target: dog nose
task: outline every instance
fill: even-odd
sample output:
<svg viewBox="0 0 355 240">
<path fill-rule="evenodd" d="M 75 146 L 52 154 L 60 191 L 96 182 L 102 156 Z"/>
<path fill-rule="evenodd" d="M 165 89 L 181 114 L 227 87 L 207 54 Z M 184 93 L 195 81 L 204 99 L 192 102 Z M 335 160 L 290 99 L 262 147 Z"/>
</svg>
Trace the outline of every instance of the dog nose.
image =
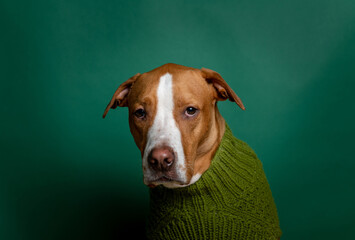
<svg viewBox="0 0 355 240">
<path fill-rule="evenodd" d="M 171 168 L 174 162 L 175 158 L 174 152 L 173 152 L 172 148 L 165 146 L 161 147 L 157 147 L 153 149 L 150 153 L 148 158 L 149 166 L 153 169 L 157 171 L 169 171 Z"/>
</svg>

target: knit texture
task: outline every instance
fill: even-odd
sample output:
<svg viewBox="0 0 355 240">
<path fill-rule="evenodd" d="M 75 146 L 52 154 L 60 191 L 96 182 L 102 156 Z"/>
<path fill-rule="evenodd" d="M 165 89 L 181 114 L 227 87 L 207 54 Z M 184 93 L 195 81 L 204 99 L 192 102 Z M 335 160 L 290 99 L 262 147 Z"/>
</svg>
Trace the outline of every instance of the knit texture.
<svg viewBox="0 0 355 240">
<path fill-rule="evenodd" d="M 252 149 L 245 143 L 235 138 L 227 124 L 225 133 L 209 168 L 196 183 L 186 187 L 171 189 L 159 186 L 150 190 L 150 213 L 147 226 L 147 239 L 162 239 L 166 240 L 173 239 L 259 239 L 278 239 L 281 235 L 276 207 L 260 161 Z"/>
</svg>

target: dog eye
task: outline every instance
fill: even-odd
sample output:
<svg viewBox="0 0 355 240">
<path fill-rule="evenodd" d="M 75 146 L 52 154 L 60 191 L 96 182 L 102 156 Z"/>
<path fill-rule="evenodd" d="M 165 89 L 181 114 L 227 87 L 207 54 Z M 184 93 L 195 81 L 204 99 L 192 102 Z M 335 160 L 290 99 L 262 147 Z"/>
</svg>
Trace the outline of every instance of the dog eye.
<svg viewBox="0 0 355 240">
<path fill-rule="evenodd" d="M 197 109 L 193 107 L 187 107 L 185 111 L 185 114 L 190 117 L 195 115 L 197 111 Z"/>
<path fill-rule="evenodd" d="M 146 111 L 145 113 L 144 109 L 139 109 L 135 111 L 134 114 L 136 117 L 141 119 L 145 117 L 146 115 Z"/>
</svg>

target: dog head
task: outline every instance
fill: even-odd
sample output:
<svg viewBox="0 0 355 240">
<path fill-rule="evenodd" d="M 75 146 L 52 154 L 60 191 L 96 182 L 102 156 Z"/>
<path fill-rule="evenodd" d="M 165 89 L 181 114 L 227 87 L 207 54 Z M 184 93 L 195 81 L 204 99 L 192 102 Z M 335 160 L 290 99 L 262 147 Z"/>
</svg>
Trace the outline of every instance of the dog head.
<svg viewBox="0 0 355 240">
<path fill-rule="evenodd" d="M 196 182 L 209 165 L 214 153 L 218 146 L 224 130 L 224 121 L 218 111 L 216 101 L 229 100 L 238 104 L 240 108 L 245 109 L 241 100 L 217 72 L 205 68 L 197 69 L 174 64 L 166 64 L 147 73 L 135 75 L 119 86 L 105 110 L 103 117 L 105 117 L 109 110 L 118 106 L 123 107 L 128 107 L 130 130 L 137 146 L 141 152 L 144 177 L 144 183 L 149 186 L 162 184 L 167 187 L 182 187 Z"/>
</svg>

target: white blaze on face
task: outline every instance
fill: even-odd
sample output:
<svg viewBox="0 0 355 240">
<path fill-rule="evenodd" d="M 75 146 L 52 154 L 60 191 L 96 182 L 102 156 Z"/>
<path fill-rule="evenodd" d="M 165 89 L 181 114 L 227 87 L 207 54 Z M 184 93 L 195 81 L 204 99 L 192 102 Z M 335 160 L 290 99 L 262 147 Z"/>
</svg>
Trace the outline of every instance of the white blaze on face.
<svg viewBox="0 0 355 240">
<path fill-rule="evenodd" d="M 181 169 L 185 169 L 185 160 L 180 131 L 176 124 L 173 114 L 174 107 L 173 94 L 173 89 L 172 74 L 167 73 L 160 77 L 159 84 L 157 91 L 157 109 L 153 124 L 150 128 L 148 132 L 148 138 L 143 157 L 143 166 L 145 170 L 144 175 L 144 180 L 146 184 L 154 177 L 154 173 L 150 169 L 148 165 L 148 156 L 151 151 L 154 147 L 161 146 L 168 146 L 172 148 L 175 154 L 175 170 L 180 181 L 186 182 L 186 172 Z"/>
</svg>

